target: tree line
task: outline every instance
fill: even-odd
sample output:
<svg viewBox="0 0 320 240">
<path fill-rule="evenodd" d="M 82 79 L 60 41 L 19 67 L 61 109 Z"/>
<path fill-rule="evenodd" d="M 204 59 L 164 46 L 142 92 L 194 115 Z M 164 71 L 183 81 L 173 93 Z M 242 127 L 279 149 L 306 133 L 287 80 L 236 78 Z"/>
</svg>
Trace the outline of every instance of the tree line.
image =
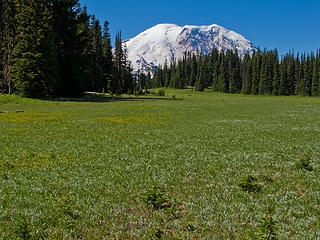
<svg viewBox="0 0 320 240">
<path fill-rule="evenodd" d="M 308 54 L 295 54 L 291 52 L 280 58 L 276 49 L 270 51 L 257 49 L 252 55 L 247 54 L 241 58 L 236 50 L 219 51 L 213 48 L 212 52 L 206 55 L 186 53 L 182 59 L 174 62 L 169 65 L 165 62 L 164 66 L 160 66 L 154 74 L 152 79 L 149 83 L 144 79 L 148 79 L 145 74 L 140 74 L 139 79 L 143 79 L 143 81 L 139 81 L 143 88 L 145 84 L 150 84 L 154 87 L 166 87 L 179 89 L 193 86 L 195 90 L 202 91 L 207 88 L 211 88 L 215 91 L 231 93 L 289 95 L 320 96 L 320 89 L 319 85 L 320 77 L 320 52 L 318 49 L 316 54 L 312 53 Z"/>
<path fill-rule="evenodd" d="M 86 7 L 81 7 L 78 0 L 1 0 L 0 5 L 0 48 L 0 93 L 17 93 L 29 97 L 80 96 L 84 91 L 107 92 L 121 94 L 133 90 L 134 84 L 131 67 L 127 59 L 127 53 L 121 38 L 121 33 L 117 33 L 114 52 L 112 48 L 108 21 L 101 26 L 99 20 L 87 13 Z"/>
</svg>

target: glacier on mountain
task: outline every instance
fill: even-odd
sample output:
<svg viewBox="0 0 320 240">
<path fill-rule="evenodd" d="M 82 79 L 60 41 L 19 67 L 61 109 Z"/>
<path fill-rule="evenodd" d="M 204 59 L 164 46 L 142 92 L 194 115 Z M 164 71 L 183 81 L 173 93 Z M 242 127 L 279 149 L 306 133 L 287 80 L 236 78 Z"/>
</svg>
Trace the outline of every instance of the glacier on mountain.
<svg viewBox="0 0 320 240">
<path fill-rule="evenodd" d="M 220 26 L 215 24 L 207 26 L 196 26 L 186 25 L 182 27 L 175 24 L 159 24 L 151 28 L 130 39 L 125 42 L 128 52 L 128 60 L 132 63 L 134 71 L 142 70 L 145 71 L 153 71 L 160 65 L 164 65 L 167 60 L 168 65 L 175 59 L 181 59 L 185 52 L 198 53 L 208 54 L 213 48 L 217 48 L 218 50 L 237 49 L 239 54 L 242 56 L 247 53 L 252 53 L 255 49 L 251 42 L 241 35 L 233 31 L 228 30 Z"/>
</svg>

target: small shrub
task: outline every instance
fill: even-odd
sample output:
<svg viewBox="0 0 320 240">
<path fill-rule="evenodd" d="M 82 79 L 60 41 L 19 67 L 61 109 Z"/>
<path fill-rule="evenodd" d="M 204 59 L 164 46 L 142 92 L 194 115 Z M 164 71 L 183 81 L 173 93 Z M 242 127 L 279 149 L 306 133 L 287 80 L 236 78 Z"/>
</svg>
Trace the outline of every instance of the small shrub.
<svg viewBox="0 0 320 240">
<path fill-rule="evenodd" d="M 146 204 L 150 206 L 155 210 L 164 210 L 164 213 L 170 218 L 180 218 L 181 216 L 181 209 L 178 205 L 178 204 L 169 200 L 164 189 L 160 187 L 153 187 L 148 190 L 142 198 Z"/>
<path fill-rule="evenodd" d="M 14 163 L 13 163 L 9 160 L 5 160 L 3 164 L 3 166 L 4 170 L 9 171 L 11 171 L 15 169 L 16 167 Z"/>
<path fill-rule="evenodd" d="M 299 169 L 303 169 L 309 171 L 313 171 L 313 168 L 311 164 L 311 157 L 308 155 L 302 155 L 299 159 L 297 163 L 296 164 L 297 168 Z"/>
<path fill-rule="evenodd" d="M 194 232 L 196 229 L 196 227 L 194 226 L 192 222 L 187 222 L 184 224 L 184 228 L 189 231 L 192 232 Z"/>
<path fill-rule="evenodd" d="M 269 215 L 267 214 L 260 220 L 259 229 L 260 227 L 259 231 L 265 239 L 270 240 L 276 240 L 277 235 L 276 232 L 277 228 L 276 225 L 276 221 Z"/>
<path fill-rule="evenodd" d="M 158 96 L 165 96 L 165 90 L 164 89 L 160 89 L 158 92 Z"/>
<path fill-rule="evenodd" d="M 27 217 L 21 217 L 23 218 L 19 219 L 15 227 L 16 227 L 15 230 L 16 236 L 21 239 L 32 239 L 32 233 L 31 226 L 30 222 L 25 218 Z"/>
<path fill-rule="evenodd" d="M 170 203 L 166 196 L 165 197 L 165 192 L 163 188 L 159 187 L 154 187 L 148 190 L 143 198 L 146 204 L 150 205 L 151 206 L 156 210 L 157 210 L 170 207 Z"/>
<path fill-rule="evenodd" d="M 266 175 L 262 175 L 264 176 L 261 176 L 261 180 L 266 183 L 273 183 L 274 181 L 275 180 L 271 177 Z"/>
<path fill-rule="evenodd" d="M 248 192 L 260 192 L 262 190 L 262 186 L 258 183 L 258 179 L 252 176 L 253 175 L 248 175 L 247 177 L 238 184 L 241 189 L 242 190 Z"/>
<path fill-rule="evenodd" d="M 165 206 L 165 210 L 167 215 L 168 215 L 169 218 L 173 218 L 176 219 L 182 216 L 180 214 L 181 210 L 177 204 L 171 203 L 169 202 L 168 206 Z"/>
<path fill-rule="evenodd" d="M 154 227 L 152 230 L 152 234 L 151 232 L 152 236 L 151 239 L 156 239 L 154 240 L 159 239 L 163 239 L 164 233 L 164 232 L 161 228 L 157 227 Z"/>
</svg>

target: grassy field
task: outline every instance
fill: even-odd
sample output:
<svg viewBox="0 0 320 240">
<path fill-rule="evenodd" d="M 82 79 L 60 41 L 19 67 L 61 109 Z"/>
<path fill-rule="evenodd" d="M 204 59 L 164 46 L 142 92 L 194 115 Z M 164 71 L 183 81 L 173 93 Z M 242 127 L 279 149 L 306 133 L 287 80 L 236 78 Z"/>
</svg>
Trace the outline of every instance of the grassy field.
<svg viewBox="0 0 320 240">
<path fill-rule="evenodd" d="M 164 99 L 149 99 L 101 102 L 75 100 L 71 101 L 48 101 L 25 99 L 14 96 L 0 96 L 0 111 L 8 111 L 0 115 L 0 239 L 273 239 L 320 239 L 320 98 L 293 97 L 249 96 L 206 92 L 200 93 L 189 90 L 167 90 L 167 99 L 175 95 L 184 100 Z"/>
</svg>

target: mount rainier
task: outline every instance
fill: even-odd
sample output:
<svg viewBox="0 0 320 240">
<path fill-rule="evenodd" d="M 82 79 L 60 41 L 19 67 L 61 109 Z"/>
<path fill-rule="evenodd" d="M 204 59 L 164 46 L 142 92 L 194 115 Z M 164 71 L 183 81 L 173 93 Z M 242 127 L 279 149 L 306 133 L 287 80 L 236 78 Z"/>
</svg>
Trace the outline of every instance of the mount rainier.
<svg viewBox="0 0 320 240">
<path fill-rule="evenodd" d="M 226 50 L 227 49 L 237 49 L 240 55 L 253 52 L 255 48 L 250 41 L 241 35 L 233 31 L 228 30 L 220 26 L 215 24 L 207 26 L 195 26 L 187 25 L 183 27 L 173 24 L 159 24 L 141 33 L 135 37 L 126 41 L 125 43 L 128 51 L 128 59 L 132 63 L 134 71 L 141 70 L 146 71 L 156 69 L 159 64 L 164 65 L 165 61 L 169 64 L 175 59 L 181 59 L 185 52 L 198 53 L 209 53 L 214 48 Z"/>
</svg>

